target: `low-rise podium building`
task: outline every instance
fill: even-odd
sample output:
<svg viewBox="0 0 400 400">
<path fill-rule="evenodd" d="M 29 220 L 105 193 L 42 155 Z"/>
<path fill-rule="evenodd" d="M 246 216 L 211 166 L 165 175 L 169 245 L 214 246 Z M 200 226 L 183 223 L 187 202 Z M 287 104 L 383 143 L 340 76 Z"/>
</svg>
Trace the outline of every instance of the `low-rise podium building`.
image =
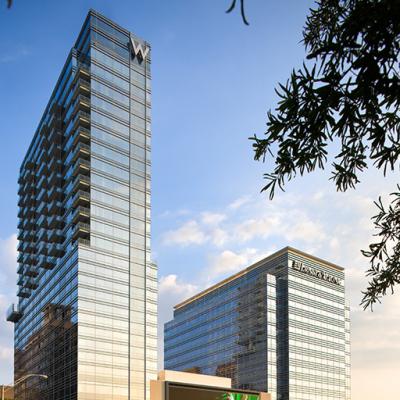
<svg viewBox="0 0 400 400">
<path fill-rule="evenodd" d="M 197 372 L 201 374 L 216 375 L 232 378 L 232 388 L 269 392 L 274 400 L 350 400 L 350 329 L 349 310 L 345 301 L 344 271 L 342 267 L 292 248 L 287 247 L 183 302 L 175 307 L 173 320 L 165 324 L 165 347 L 164 365 L 166 369 Z"/>
<path fill-rule="evenodd" d="M 271 396 L 267 393 L 245 390 L 236 390 L 231 388 L 231 379 L 222 377 L 211 376 L 192 373 L 165 370 L 160 372 L 157 380 L 151 381 L 150 385 L 151 395 L 150 400 L 271 400 Z"/>
</svg>

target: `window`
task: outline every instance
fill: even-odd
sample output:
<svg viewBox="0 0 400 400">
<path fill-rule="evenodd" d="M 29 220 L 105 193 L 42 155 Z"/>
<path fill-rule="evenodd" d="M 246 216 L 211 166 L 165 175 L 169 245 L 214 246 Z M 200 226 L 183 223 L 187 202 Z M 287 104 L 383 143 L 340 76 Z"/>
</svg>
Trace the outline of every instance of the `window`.
<svg viewBox="0 0 400 400">
<path fill-rule="evenodd" d="M 91 165 L 93 169 L 96 169 L 103 172 L 116 177 L 116 178 L 127 181 L 129 180 L 129 172 L 116 166 L 112 165 L 108 163 L 97 159 L 93 157 L 91 161 Z"/>
<path fill-rule="evenodd" d="M 125 120 L 127 123 L 129 120 L 129 112 L 124 110 L 117 106 L 112 104 L 109 102 L 98 97 L 94 95 L 92 95 L 91 101 L 93 106 L 100 108 L 105 111 L 118 117 Z"/>
<path fill-rule="evenodd" d="M 126 91 L 129 91 L 129 85 L 127 81 L 117 76 L 111 72 L 108 71 L 93 63 L 91 67 L 92 71 L 93 74 L 110 82 Z"/>
<path fill-rule="evenodd" d="M 124 59 L 127 60 L 129 59 L 129 52 L 127 47 L 128 46 L 124 47 L 121 46 L 99 33 L 94 31 L 93 36 L 94 40 L 98 42 L 106 48 L 111 50 Z"/>
<path fill-rule="evenodd" d="M 91 193 L 92 199 L 108 205 L 112 207 L 116 207 L 126 211 L 129 211 L 129 202 L 118 197 L 93 189 Z"/>
<path fill-rule="evenodd" d="M 129 128 L 125 125 L 114 120 L 93 110 L 91 113 L 91 117 L 93 122 L 97 123 L 113 130 L 123 135 L 129 136 Z"/>
<path fill-rule="evenodd" d="M 128 107 L 129 107 L 129 98 L 125 95 L 101 83 L 94 79 L 92 79 L 91 84 L 92 90 L 96 91 Z"/>
<path fill-rule="evenodd" d="M 127 226 L 129 225 L 129 218 L 127 215 L 119 213 L 115 211 L 110 210 L 97 205 L 92 205 L 91 207 L 91 211 L 92 215 L 100 218 L 108 220 L 115 223 Z"/>
<path fill-rule="evenodd" d="M 121 183 L 102 176 L 92 173 L 91 178 L 91 183 L 98 186 L 101 186 L 106 189 L 109 190 L 117 192 L 118 194 L 125 195 L 125 196 L 129 195 L 129 186 Z"/>
<path fill-rule="evenodd" d="M 124 150 L 129 151 L 129 142 L 127 139 L 123 139 L 116 136 L 110 133 L 104 131 L 92 125 L 91 130 L 92 137 L 100 140 L 109 144 L 113 146 L 118 147 Z"/>
<path fill-rule="evenodd" d="M 96 59 L 97 60 L 101 63 L 105 65 L 118 73 L 128 78 L 129 76 L 129 67 L 120 62 L 113 58 L 94 48 L 93 48 L 91 53 L 92 59 Z"/>
</svg>

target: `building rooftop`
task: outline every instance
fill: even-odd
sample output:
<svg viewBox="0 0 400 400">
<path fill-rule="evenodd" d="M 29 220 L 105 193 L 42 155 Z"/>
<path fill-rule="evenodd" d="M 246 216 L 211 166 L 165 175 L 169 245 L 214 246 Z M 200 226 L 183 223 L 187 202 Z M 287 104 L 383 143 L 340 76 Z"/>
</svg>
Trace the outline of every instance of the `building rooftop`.
<svg viewBox="0 0 400 400">
<path fill-rule="evenodd" d="M 340 266 L 320 258 L 314 256 L 289 246 L 288 246 L 262 259 L 251 265 L 245 269 L 229 277 L 210 287 L 174 306 L 174 309 L 178 309 L 196 300 L 234 280 L 265 264 L 265 263 L 281 256 L 287 253 L 291 253 L 308 259 L 312 261 L 317 262 L 329 268 L 333 269 L 337 271 L 342 271 L 345 269 Z"/>
</svg>

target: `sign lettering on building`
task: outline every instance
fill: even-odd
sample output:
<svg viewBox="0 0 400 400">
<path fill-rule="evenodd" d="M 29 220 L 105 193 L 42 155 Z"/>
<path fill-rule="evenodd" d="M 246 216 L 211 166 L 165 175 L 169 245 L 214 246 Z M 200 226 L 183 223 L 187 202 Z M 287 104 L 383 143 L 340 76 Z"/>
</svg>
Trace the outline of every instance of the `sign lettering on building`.
<svg viewBox="0 0 400 400">
<path fill-rule="evenodd" d="M 134 39 L 131 36 L 130 41 L 130 45 L 131 51 L 134 57 L 138 57 L 140 60 L 144 60 L 147 56 L 149 51 L 149 47 L 145 46 L 144 49 L 141 43 L 136 43 Z"/>
<path fill-rule="evenodd" d="M 307 274 L 332 283 L 339 285 L 341 285 L 341 279 L 337 277 L 320 270 L 304 265 L 302 262 L 292 260 L 292 267 L 293 269 Z"/>
</svg>

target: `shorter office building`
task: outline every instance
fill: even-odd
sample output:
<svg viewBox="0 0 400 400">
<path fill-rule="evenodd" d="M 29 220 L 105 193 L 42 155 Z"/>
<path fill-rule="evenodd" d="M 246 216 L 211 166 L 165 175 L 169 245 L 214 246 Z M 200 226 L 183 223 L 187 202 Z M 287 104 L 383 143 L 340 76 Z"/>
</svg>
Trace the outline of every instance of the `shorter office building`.
<svg viewBox="0 0 400 400">
<path fill-rule="evenodd" d="M 150 382 L 150 399 L 153 400 L 271 400 L 271 396 L 267 393 L 245 390 L 234 390 L 231 386 L 231 379 L 227 378 L 204 375 L 193 373 L 182 372 L 165 370 L 158 373 L 158 379 Z"/>
<path fill-rule="evenodd" d="M 174 370 L 232 378 L 232 388 L 268 392 L 273 400 L 350 400 L 350 330 L 349 309 L 345 301 L 344 272 L 342 267 L 290 247 L 286 247 L 176 306 L 173 320 L 164 325 L 164 368 Z"/>
</svg>

